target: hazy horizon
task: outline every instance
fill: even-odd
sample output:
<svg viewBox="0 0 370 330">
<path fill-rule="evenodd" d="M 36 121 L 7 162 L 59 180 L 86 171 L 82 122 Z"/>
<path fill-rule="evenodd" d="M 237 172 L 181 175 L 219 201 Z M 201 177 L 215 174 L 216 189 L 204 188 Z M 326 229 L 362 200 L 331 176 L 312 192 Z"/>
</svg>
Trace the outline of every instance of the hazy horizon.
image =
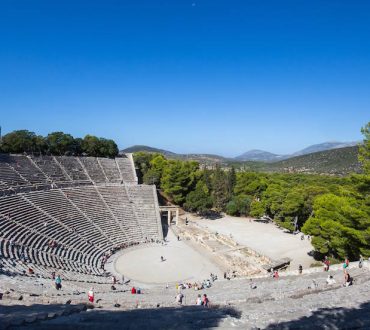
<svg viewBox="0 0 370 330">
<path fill-rule="evenodd" d="M 167 151 L 172 152 L 178 154 L 211 154 L 228 158 L 234 158 L 239 156 L 246 152 L 251 151 L 258 150 L 272 153 L 281 156 L 285 156 L 290 155 L 296 152 L 298 152 L 308 147 L 313 146 L 311 145 L 302 147 L 302 148 L 293 151 L 289 153 L 281 154 L 273 152 L 273 151 L 262 149 L 253 148 L 249 149 L 243 151 L 238 154 L 234 154 L 226 155 L 219 153 L 211 153 L 206 151 L 194 152 L 185 152 L 177 151 L 172 149 L 168 149 L 151 145 L 136 144 L 138 145 L 133 145 L 122 147 L 124 148 L 119 148 L 120 150 L 124 150 L 131 147 L 141 146 L 150 147 Z M 359 140 L 361 141 L 323 141 L 322 143 L 329 143 L 327 142 L 338 143 L 360 143 L 363 141 Z M 321 144 L 321 143 L 320 143 L 316 143 L 312 145 Z"/>
</svg>

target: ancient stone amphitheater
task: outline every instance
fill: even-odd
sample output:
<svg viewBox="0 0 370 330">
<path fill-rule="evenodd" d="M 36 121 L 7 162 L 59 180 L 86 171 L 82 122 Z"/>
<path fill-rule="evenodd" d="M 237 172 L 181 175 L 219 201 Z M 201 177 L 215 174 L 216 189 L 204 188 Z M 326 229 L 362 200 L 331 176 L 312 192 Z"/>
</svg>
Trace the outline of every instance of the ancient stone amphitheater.
<svg viewBox="0 0 370 330">
<path fill-rule="evenodd" d="M 118 283 L 112 291 L 110 274 L 102 265 L 103 257 L 135 246 L 155 244 L 164 239 L 155 186 L 138 185 L 132 156 L 128 154 L 115 159 L 84 157 L 65 157 L 13 155 L 0 155 L 0 318 L 0 328 L 21 329 L 25 328 L 46 329 L 99 329 L 103 327 L 110 329 L 201 329 L 205 328 L 276 329 L 349 329 L 370 328 L 370 266 L 367 261 L 361 269 L 357 263 L 351 263 L 349 272 L 354 279 L 354 286 L 342 287 L 343 272 L 340 266 L 333 266 L 329 273 L 336 279 L 336 284 L 326 285 L 328 273 L 324 273 L 321 267 L 308 269 L 301 275 L 291 272 L 283 273 L 277 281 L 265 273 L 251 278 L 240 278 L 229 280 L 219 279 L 209 288 L 199 291 L 188 289 L 182 291 L 185 297 L 182 307 L 175 303 L 177 289 L 173 286 L 155 285 L 145 288 L 141 295 L 132 295 L 130 289 L 133 283 Z M 208 295 L 212 304 L 210 308 L 195 306 L 195 299 L 199 293 Z M 57 292 L 50 277 L 53 272 L 62 275 L 63 289 Z M 87 304 L 87 292 L 93 286 L 96 298 L 94 305 Z"/>
</svg>

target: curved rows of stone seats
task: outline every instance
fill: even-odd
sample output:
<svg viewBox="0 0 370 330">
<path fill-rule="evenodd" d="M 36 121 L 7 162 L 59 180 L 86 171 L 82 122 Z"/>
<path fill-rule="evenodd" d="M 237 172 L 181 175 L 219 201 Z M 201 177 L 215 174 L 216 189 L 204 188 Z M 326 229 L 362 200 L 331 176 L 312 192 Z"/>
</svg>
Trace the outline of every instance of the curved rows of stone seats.
<svg viewBox="0 0 370 330">
<path fill-rule="evenodd" d="M 127 240 L 129 242 L 141 241 L 145 236 L 143 234 L 144 228 L 141 228 L 132 203 L 130 201 L 126 190 L 126 186 L 115 185 L 111 186 L 106 185 L 102 186 L 97 186 L 97 189 L 106 204 L 120 225 L 124 228 L 126 228 Z"/>
<path fill-rule="evenodd" d="M 161 231 L 161 220 L 159 217 L 159 211 L 157 208 L 158 205 L 156 189 L 155 186 L 135 185 L 127 185 L 127 190 L 129 198 L 135 209 L 135 212 L 142 228 L 146 228 L 146 232 L 149 237 L 155 237 L 160 229 Z M 152 220 L 157 217 L 157 222 Z"/>
<path fill-rule="evenodd" d="M 155 189 L 148 186 L 136 192 L 132 185 L 136 185 L 137 181 L 132 155 L 124 155 L 116 159 L 85 157 L 47 156 L 35 156 L 0 154 L 0 255 L 14 273 L 23 274 L 30 265 L 39 272 L 49 274 L 54 270 L 81 274 L 102 275 L 104 271 L 101 266 L 102 256 L 115 250 L 152 239 L 157 240 L 163 238 Z"/>
<path fill-rule="evenodd" d="M 60 156 L 54 156 L 55 160 L 60 164 L 61 168 L 63 168 L 65 172 L 71 180 L 76 181 L 91 181 L 91 180 L 88 175 L 87 172 L 80 161 L 78 157 Z"/>
<path fill-rule="evenodd" d="M 4 163 L 8 166 L 22 178 L 26 184 L 45 184 L 50 182 L 46 175 L 38 168 L 34 164 L 29 157 L 22 155 L 18 155 L 0 154 L 0 163 Z M 0 180 L 3 181 L 3 177 L 5 177 L 4 173 L 1 170 L 0 175 Z"/>
<path fill-rule="evenodd" d="M 0 162 L 0 171 L 1 175 L 0 182 L 0 189 L 2 189 L 6 188 L 10 186 L 14 186 L 23 185 L 27 183 L 28 182 L 24 179 L 6 163 Z"/>
<path fill-rule="evenodd" d="M 102 182 L 108 182 L 106 175 L 105 175 L 101 166 L 97 159 L 98 158 L 90 157 L 79 157 L 79 159 L 85 168 L 89 176 L 93 182 L 101 183 Z"/>
<path fill-rule="evenodd" d="M 30 159 L 34 162 L 35 166 L 39 168 L 43 173 L 45 173 L 48 178 L 55 182 L 67 181 L 71 181 L 71 179 L 57 162 L 53 156 L 30 156 Z"/>
<path fill-rule="evenodd" d="M 128 240 L 128 238 L 124 227 L 120 224 L 118 219 L 116 218 L 95 186 L 87 186 L 81 187 L 67 188 L 63 190 L 64 193 L 70 201 L 74 203 L 74 205 L 91 219 L 102 231 L 106 237 L 109 237 L 113 244 L 118 245 Z"/>
<path fill-rule="evenodd" d="M 5 190 L 11 188 L 22 186 L 49 185 L 55 183 L 60 185 L 73 182 L 96 183 L 137 183 L 137 178 L 133 161 L 132 155 L 122 155 L 118 158 L 114 159 L 106 158 L 84 157 L 50 156 L 33 156 L 4 154 L 0 154 L 0 190 Z"/>
<path fill-rule="evenodd" d="M 21 276 L 43 278 L 51 279 L 53 273 L 60 275 L 64 280 L 99 283 L 103 284 L 106 283 L 111 283 L 110 279 L 100 276 L 101 272 L 90 268 L 83 264 L 76 263 L 66 260 L 62 261 L 63 267 L 60 267 L 61 260 L 59 259 L 48 256 L 47 262 L 50 264 L 46 265 L 41 265 L 37 259 L 28 260 L 27 262 L 18 262 L 10 258 L 2 258 L 0 262 L 0 272 L 6 276 Z M 30 268 L 33 270 L 33 274 L 28 273 Z M 0 248 L 3 250 L 3 242 L 1 242 Z"/>
<path fill-rule="evenodd" d="M 25 197 L 18 195 L 0 198 L 1 222 L 1 237 L 9 241 L 9 246 L 19 246 L 20 250 L 24 247 L 29 247 L 37 250 L 41 252 L 46 252 L 61 258 L 66 258 L 83 263 L 92 267 L 96 267 L 97 263 L 95 259 L 100 257 L 103 252 L 87 242 L 86 238 L 73 230 L 61 221 L 60 217 L 56 218 L 50 216 L 32 204 Z M 57 243 L 57 247 L 53 248 L 49 248 L 49 242 L 53 240 Z M 16 256 L 19 261 L 20 257 L 18 253 Z M 25 194 L 30 195 L 35 193 Z"/>
<path fill-rule="evenodd" d="M 79 273 L 101 275 L 101 270 L 96 267 L 85 264 L 78 261 L 74 261 L 71 259 L 48 252 L 41 251 L 29 246 L 14 244 L 14 241 L 5 240 L 1 240 L 0 245 L 0 250 L 2 255 L 1 262 L 13 266 L 11 273 L 18 274 L 26 273 L 30 267 L 35 271 L 36 274 L 40 274 L 40 268 L 45 272 L 48 270 L 49 277 L 53 270 L 64 271 L 72 271 L 75 273 Z M 65 255 L 68 256 L 69 251 L 65 250 Z M 73 258 L 70 255 L 69 258 Z"/>
<path fill-rule="evenodd" d="M 97 158 L 98 161 L 103 170 L 104 173 L 109 182 L 116 183 L 123 181 L 123 179 L 117 166 L 116 162 L 111 159 L 105 158 Z"/>
<path fill-rule="evenodd" d="M 136 174 L 134 162 L 132 154 L 125 154 L 121 156 L 123 157 L 116 158 L 116 162 L 122 178 L 124 178 L 124 181 L 128 183 L 137 183 L 138 181 Z"/>
<path fill-rule="evenodd" d="M 24 261 L 25 258 L 38 265 L 63 269 L 78 272 L 101 274 L 100 265 L 102 256 L 110 251 L 126 246 L 146 241 L 148 238 L 157 240 L 162 238 L 159 215 L 155 212 L 149 212 L 150 208 L 156 209 L 155 205 L 156 201 L 153 192 L 153 187 L 146 187 L 151 193 L 151 201 L 146 197 L 148 205 L 146 214 L 138 214 L 135 206 L 137 202 L 133 202 L 137 197 L 128 197 L 128 188 L 124 185 L 105 184 L 100 186 L 82 186 L 36 191 L 0 197 L 0 227 L 1 255 L 12 260 Z M 56 247 L 49 247 L 52 240 L 56 243 Z"/>
</svg>

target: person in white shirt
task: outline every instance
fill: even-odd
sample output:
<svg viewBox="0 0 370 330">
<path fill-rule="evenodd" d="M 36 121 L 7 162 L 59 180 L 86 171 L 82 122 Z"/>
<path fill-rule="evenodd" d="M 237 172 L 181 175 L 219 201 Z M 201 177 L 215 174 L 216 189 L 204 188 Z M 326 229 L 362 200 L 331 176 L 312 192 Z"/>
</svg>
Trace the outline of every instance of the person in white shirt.
<svg viewBox="0 0 370 330">
<path fill-rule="evenodd" d="M 88 291 L 88 300 L 92 303 L 94 303 L 94 295 L 93 288 L 89 288 L 91 289 Z"/>
<path fill-rule="evenodd" d="M 184 296 L 180 291 L 176 297 L 176 302 L 180 305 L 182 305 L 182 301 L 183 301 Z"/>
</svg>

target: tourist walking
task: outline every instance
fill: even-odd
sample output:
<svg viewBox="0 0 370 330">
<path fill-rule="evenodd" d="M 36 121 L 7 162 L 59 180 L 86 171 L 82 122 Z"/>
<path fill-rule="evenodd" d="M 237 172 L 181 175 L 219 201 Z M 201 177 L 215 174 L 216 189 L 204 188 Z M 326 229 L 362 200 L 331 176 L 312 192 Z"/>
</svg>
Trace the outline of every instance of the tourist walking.
<svg viewBox="0 0 370 330">
<path fill-rule="evenodd" d="M 56 279 L 55 277 L 55 287 L 58 291 L 59 290 L 62 288 L 62 281 L 60 275 L 57 275 Z"/>
<path fill-rule="evenodd" d="M 91 289 L 88 291 L 88 298 L 89 302 L 94 303 L 94 293 L 93 288 L 89 288 Z"/>
<path fill-rule="evenodd" d="M 184 296 L 181 292 L 179 292 L 176 297 L 176 302 L 180 305 L 182 305 L 183 300 Z"/>
<path fill-rule="evenodd" d="M 363 266 L 363 259 L 362 255 L 360 255 L 359 264 L 359 268 L 362 268 Z"/>
<path fill-rule="evenodd" d="M 342 267 L 343 267 L 343 270 L 345 274 L 347 274 L 347 270 L 349 266 L 349 259 L 346 257 Z"/>
<path fill-rule="evenodd" d="M 330 261 L 326 255 L 323 262 L 324 264 L 324 271 L 329 271 L 330 263 Z"/>
</svg>

